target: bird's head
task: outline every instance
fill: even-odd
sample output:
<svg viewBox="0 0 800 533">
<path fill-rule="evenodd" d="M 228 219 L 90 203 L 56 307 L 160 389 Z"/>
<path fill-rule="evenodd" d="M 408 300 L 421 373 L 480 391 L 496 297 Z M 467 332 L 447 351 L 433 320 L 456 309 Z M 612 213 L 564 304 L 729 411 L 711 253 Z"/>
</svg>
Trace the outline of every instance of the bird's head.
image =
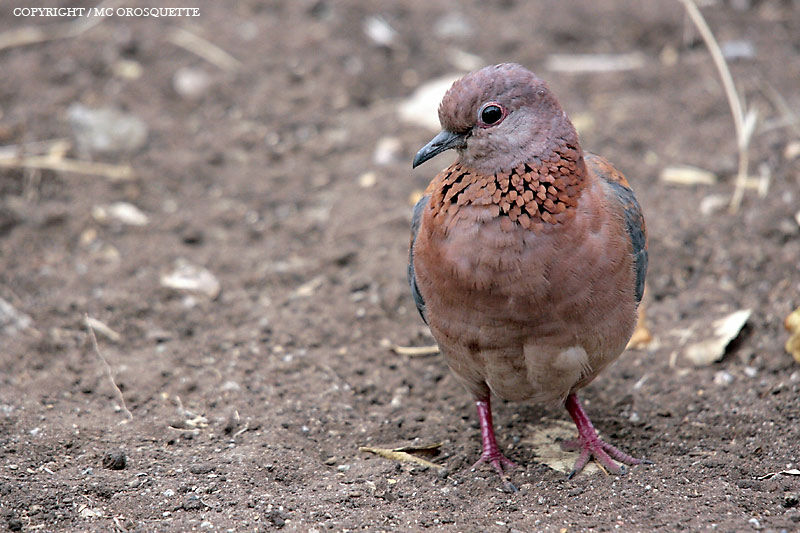
<svg viewBox="0 0 800 533">
<path fill-rule="evenodd" d="M 518 64 L 507 63 L 482 68 L 467 75 L 455 82 L 445 95 L 439 107 L 438 114 L 443 130 L 415 155 L 413 168 L 442 152 L 451 149 L 458 150 L 460 162 L 486 174 L 509 170 L 534 159 L 545 157 L 564 144 L 577 147 L 577 133 L 548 86 L 534 74 Z"/>
</svg>

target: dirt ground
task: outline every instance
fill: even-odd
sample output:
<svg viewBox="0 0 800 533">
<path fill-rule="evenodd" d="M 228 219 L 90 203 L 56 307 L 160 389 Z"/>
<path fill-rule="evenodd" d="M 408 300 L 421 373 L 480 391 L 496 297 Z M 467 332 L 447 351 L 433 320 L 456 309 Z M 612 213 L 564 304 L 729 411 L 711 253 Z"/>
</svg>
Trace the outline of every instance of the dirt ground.
<svg viewBox="0 0 800 533">
<path fill-rule="evenodd" d="M 753 174 L 771 176 L 766 196 L 748 188 L 740 212 L 730 215 L 725 205 L 733 191 L 738 156 L 730 110 L 707 49 L 677 1 L 455 2 L 440 0 L 389 2 L 310 0 L 224 3 L 200 1 L 198 17 L 158 18 L 112 16 L 89 28 L 67 32 L 70 18 L 14 17 L 12 10 L 32 3 L 13 0 L 0 6 L 0 33 L 38 26 L 56 40 L 0 46 L 0 146 L 19 145 L 30 166 L 0 166 L 0 297 L 5 302 L 0 329 L 0 531 L 181 531 L 344 530 L 549 531 L 800 530 L 800 426 L 800 368 L 784 350 L 783 318 L 800 303 L 800 149 L 800 90 L 800 5 L 795 1 L 707 1 L 703 11 L 719 41 L 745 51 L 729 63 L 739 89 L 759 115 L 749 152 Z M 495 402 L 499 443 L 520 467 L 511 475 L 520 492 L 506 493 L 490 469 L 468 470 L 479 454 L 479 431 L 472 403 L 438 356 L 414 357 L 392 353 L 390 347 L 433 343 L 414 308 L 405 279 L 411 199 L 446 162 L 438 159 L 411 172 L 410 158 L 436 132 L 398 119 L 397 106 L 426 80 L 462 70 L 465 64 L 517 61 L 545 77 L 579 126 L 583 147 L 607 157 L 626 173 L 644 209 L 649 232 L 648 321 L 654 339 L 646 348 L 629 350 L 582 393 L 595 425 L 620 448 L 655 462 L 618 476 L 587 472 L 571 480 L 545 465 L 531 443 L 540 428 L 567 417 L 560 407 Z M 93 151 L 76 143 L 68 109 L 76 102 L 90 108 L 113 107 L 140 118 L 149 130 L 144 146 L 115 152 Z M 696 368 L 686 357 L 687 346 L 714 336 L 713 322 L 739 309 L 752 309 L 749 322 L 718 363 Z M 547 67 L 552 54 L 634 53 L 644 59 L 637 68 L 615 72 L 570 73 Z M 438 443 L 444 472 L 359 452 L 358 447 Z M 163 286 L 162 278 L 186 263 L 209 270 L 222 288 L 217 296 Z M 718 175 L 715 183 L 676 186 L 659 178 L 663 168 L 686 163 Z M 64 167 L 72 158 L 132 168 L 129 178 Z M 148 218 L 125 224 L 107 213 L 114 202 L 133 204 Z M 97 327 L 97 350 L 86 326 L 86 315 L 110 327 Z M 55 4 L 91 8 L 87 1 Z"/>
</svg>

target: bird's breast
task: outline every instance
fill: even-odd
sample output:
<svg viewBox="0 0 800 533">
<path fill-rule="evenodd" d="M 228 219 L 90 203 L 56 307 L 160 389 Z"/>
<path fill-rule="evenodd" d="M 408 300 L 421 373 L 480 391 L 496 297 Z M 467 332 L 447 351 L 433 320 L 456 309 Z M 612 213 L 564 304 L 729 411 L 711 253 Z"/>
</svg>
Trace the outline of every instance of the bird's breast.
<svg viewBox="0 0 800 533">
<path fill-rule="evenodd" d="M 487 382 L 496 393 L 511 400 L 527 397 L 555 398 L 565 394 L 581 379 L 591 378 L 623 350 L 635 318 L 635 305 L 632 296 L 632 263 L 629 244 L 625 241 L 622 218 L 604 208 L 605 192 L 597 182 L 582 183 L 580 193 L 555 214 L 551 223 L 541 213 L 527 225 L 511 206 L 508 210 L 493 200 L 497 191 L 480 180 L 472 180 L 461 189 L 457 170 L 451 186 L 431 193 L 430 205 L 423 215 L 414 250 L 414 262 L 419 289 L 426 303 L 428 322 L 451 367 L 468 386 Z M 550 378 L 561 375 L 561 382 Z"/>
</svg>

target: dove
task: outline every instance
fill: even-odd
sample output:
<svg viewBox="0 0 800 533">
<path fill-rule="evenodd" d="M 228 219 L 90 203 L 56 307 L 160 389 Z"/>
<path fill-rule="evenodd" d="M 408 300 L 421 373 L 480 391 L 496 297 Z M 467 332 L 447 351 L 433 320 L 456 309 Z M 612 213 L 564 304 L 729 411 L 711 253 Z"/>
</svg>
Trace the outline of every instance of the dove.
<svg viewBox="0 0 800 533">
<path fill-rule="evenodd" d="M 482 452 L 473 469 L 485 462 L 507 480 L 508 471 L 516 465 L 501 452 L 493 429 L 491 395 L 507 400 L 563 404 L 577 427 L 578 437 L 561 445 L 579 453 L 570 477 L 577 475 L 592 458 L 613 474 L 625 472 L 625 466 L 650 462 L 629 455 L 601 439 L 576 395 L 623 352 L 637 322 L 637 308 L 642 298 L 648 259 L 645 224 L 641 209 L 626 178 L 604 158 L 582 150 L 576 130 L 547 84 L 532 72 L 517 64 L 507 63 L 482 68 L 456 81 L 444 96 L 437 113 L 443 130 L 419 151 L 412 162 L 415 168 L 448 149 L 458 152 L 454 163 L 434 177 L 413 210 L 408 276 L 413 298 L 452 372 L 475 399 L 481 430 Z"/>
</svg>

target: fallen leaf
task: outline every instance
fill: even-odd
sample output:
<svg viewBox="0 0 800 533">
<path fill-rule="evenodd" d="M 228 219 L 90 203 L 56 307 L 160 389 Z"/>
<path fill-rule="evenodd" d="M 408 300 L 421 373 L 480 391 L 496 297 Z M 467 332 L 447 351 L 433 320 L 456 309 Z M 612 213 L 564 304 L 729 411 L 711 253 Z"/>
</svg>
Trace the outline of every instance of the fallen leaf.
<svg viewBox="0 0 800 533">
<path fill-rule="evenodd" d="M 660 180 L 670 183 L 681 185 L 714 185 L 717 181 L 717 176 L 711 172 L 697 167 L 686 165 L 667 167 L 663 169 L 660 175 Z"/>
<path fill-rule="evenodd" d="M 372 453 L 388 459 L 403 462 L 408 462 L 440 470 L 446 469 L 443 465 L 439 465 L 426 460 L 403 450 L 410 449 L 409 447 L 391 449 L 376 447 L 359 447 L 359 451 L 364 452 Z M 441 447 L 440 443 L 432 446 Z"/>
<path fill-rule="evenodd" d="M 647 347 L 652 340 L 652 335 L 648 327 L 646 319 L 646 307 L 643 301 L 638 308 L 638 317 L 636 327 L 625 349 L 642 349 Z"/>
<path fill-rule="evenodd" d="M 576 452 L 563 450 L 559 441 L 574 439 L 576 435 L 574 424 L 567 421 L 544 418 L 539 426 L 533 427 L 532 436 L 520 442 L 531 447 L 531 451 L 536 455 L 536 460 L 554 470 L 565 473 L 570 473 L 578 456 Z M 595 474 L 601 471 L 595 462 L 589 462 L 580 475 Z"/>
<path fill-rule="evenodd" d="M 438 117 L 438 107 L 445 93 L 455 81 L 462 77 L 462 74 L 452 74 L 431 80 L 419 86 L 410 97 L 399 104 L 398 113 L 401 120 L 436 131 L 441 128 Z"/>
<path fill-rule="evenodd" d="M 751 308 L 737 311 L 717 320 L 712 324 L 713 330 L 713 337 L 690 345 L 686 350 L 686 355 L 688 359 L 698 366 L 703 366 L 708 365 L 722 358 L 729 343 L 738 336 L 751 314 Z"/>
</svg>

